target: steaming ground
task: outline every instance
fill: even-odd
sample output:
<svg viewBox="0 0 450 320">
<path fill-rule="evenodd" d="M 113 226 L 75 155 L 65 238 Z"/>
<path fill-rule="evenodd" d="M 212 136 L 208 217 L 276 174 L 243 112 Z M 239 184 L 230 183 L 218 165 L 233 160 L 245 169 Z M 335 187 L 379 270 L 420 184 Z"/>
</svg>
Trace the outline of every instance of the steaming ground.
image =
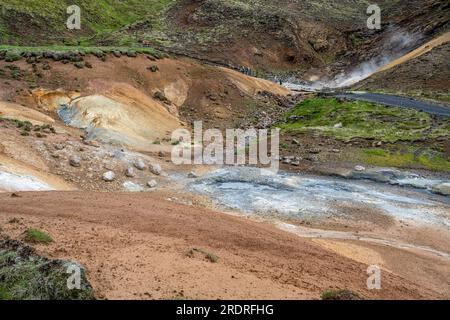
<svg viewBox="0 0 450 320">
<path fill-rule="evenodd" d="M 441 35 L 417 48 L 417 44 L 424 38 L 422 34 L 399 33 L 395 32 L 383 46 L 377 56 L 368 61 L 361 64 L 352 70 L 340 73 L 331 80 L 320 80 L 313 82 L 308 82 L 298 83 L 294 80 L 288 81 L 283 85 L 292 90 L 305 91 L 320 91 L 326 89 L 337 89 L 350 87 L 368 78 L 377 73 L 385 71 L 418 57 L 450 41 L 450 32 Z"/>
<path fill-rule="evenodd" d="M 356 211 L 353 217 L 347 212 L 346 208 L 366 208 L 381 215 L 386 215 L 397 220 L 405 220 L 414 223 L 427 224 L 433 224 L 450 230 L 450 207 L 449 203 L 437 197 L 420 193 L 407 192 L 395 188 L 377 184 L 318 177 L 297 175 L 286 173 L 274 176 L 260 176 L 260 169 L 250 168 L 235 168 L 231 167 L 218 170 L 191 184 L 190 187 L 196 192 L 202 193 L 231 209 L 267 217 L 274 216 L 281 220 L 306 221 L 328 221 L 342 217 L 356 220 L 360 218 Z"/>
</svg>

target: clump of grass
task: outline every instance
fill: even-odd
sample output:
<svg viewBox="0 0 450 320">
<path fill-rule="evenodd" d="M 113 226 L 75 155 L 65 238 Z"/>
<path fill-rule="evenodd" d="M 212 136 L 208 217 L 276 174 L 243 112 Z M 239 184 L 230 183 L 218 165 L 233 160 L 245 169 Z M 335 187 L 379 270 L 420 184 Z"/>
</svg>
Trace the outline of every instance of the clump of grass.
<svg viewBox="0 0 450 320">
<path fill-rule="evenodd" d="M 362 300 L 362 297 L 357 293 L 347 289 L 340 289 L 336 290 L 328 290 L 324 291 L 321 295 L 321 299 L 324 300 Z"/>
<path fill-rule="evenodd" d="M 219 259 L 219 257 L 213 254 L 209 253 L 207 253 L 205 257 L 207 260 L 213 263 L 217 263 Z"/>
<path fill-rule="evenodd" d="M 49 243 L 53 242 L 53 240 L 48 234 L 43 231 L 36 229 L 30 228 L 25 231 L 25 235 L 24 239 L 26 242 L 33 243 L 49 244 Z"/>
<path fill-rule="evenodd" d="M 192 258 L 198 255 L 199 255 L 203 256 L 206 260 L 212 263 L 216 263 L 219 261 L 219 257 L 202 249 L 194 248 L 190 250 L 189 250 L 187 254 L 188 257 Z"/>
</svg>

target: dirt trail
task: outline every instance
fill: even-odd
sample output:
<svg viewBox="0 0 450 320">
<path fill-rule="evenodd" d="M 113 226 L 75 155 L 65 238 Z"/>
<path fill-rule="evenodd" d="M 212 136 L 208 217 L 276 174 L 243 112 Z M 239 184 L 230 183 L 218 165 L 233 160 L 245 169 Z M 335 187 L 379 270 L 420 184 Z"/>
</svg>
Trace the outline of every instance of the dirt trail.
<svg viewBox="0 0 450 320">
<path fill-rule="evenodd" d="M 439 298 L 438 293 L 389 272 L 383 272 L 383 290 L 370 292 L 366 288 L 366 265 L 327 250 L 309 240 L 300 238 L 281 231 L 270 225 L 165 200 L 165 194 L 88 193 L 74 192 L 42 192 L 38 193 L 21 193 L 19 197 L 12 197 L 8 194 L 0 194 L 0 222 L 5 233 L 19 239 L 26 228 L 34 227 L 46 230 L 56 241 L 48 246 L 36 246 L 40 252 L 55 258 L 76 259 L 88 268 L 88 276 L 100 298 L 166 298 L 181 297 L 215 299 L 285 299 L 317 299 L 323 290 L 330 288 L 349 288 L 372 298 Z M 209 262 L 202 253 L 187 255 L 193 247 L 220 257 L 217 263 Z M 20 223 L 8 223 L 13 217 L 20 218 Z"/>
</svg>

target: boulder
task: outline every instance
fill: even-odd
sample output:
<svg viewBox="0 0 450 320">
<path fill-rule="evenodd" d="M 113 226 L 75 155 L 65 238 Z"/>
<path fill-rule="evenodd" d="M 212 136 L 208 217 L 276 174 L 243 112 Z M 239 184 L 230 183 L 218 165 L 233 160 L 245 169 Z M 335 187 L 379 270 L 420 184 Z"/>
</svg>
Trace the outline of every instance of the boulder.
<svg viewBox="0 0 450 320">
<path fill-rule="evenodd" d="M 158 164 L 154 164 L 150 166 L 150 170 L 153 174 L 157 175 L 161 175 L 162 171 L 161 166 Z"/>
<path fill-rule="evenodd" d="M 69 164 L 74 167 L 80 167 L 81 165 L 81 160 L 79 156 L 75 155 L 74 155 L 69 158 Z"/>
<path fill-rule="evenodd" d="M 366 168 L 360 165 L 358 165 L 354 167 L 355 171 L 362 172 L 360 171 L 365 171 L 366 169 Z"/>
<path fill-rule="evenodd" d="M 133 167 L 128 167 L 125 173 L 126 176 L 132 178 L 136 176 L 136 175 L 135 171 Z"/>
<path fill-rule="evenodd" d="M 65 147 L 65 145 L 61 143 L 56 143 L 52 146 L 57 150 L 63 150 Z"/>
<path fill-rule="evenodd" d="M 103 174 L 102 179 L 106 182 L 111 182 L 115 180 L 115 173 L 112 171 L 108 171 Z"/>
<path fill-rule="evenodd" d="M 446 196 L 450 196 L 450 183 L 443 183 L 436 185 L 432 187 L 432 191 L 435 193 Z"/>
<path fill-rule="evenodd" d="M 134 162 L 134 166 L 137 167 L 135 168 L 142 171 L 146 169 L 147 167 L 145 163 L 142 159 L 138 159 Z"/>
</svg>

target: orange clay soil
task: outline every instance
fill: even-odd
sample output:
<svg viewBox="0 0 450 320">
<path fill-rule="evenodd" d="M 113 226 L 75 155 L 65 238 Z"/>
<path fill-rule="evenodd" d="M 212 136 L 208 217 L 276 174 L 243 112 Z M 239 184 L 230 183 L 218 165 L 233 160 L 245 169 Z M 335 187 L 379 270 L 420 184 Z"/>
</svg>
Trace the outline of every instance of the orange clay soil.
<svg viewBox="0 0 450 320">
<path fill-rule="evenodd" d="M 78 192 L 43 192 L 39 193 L 20 193 L 18 198 L 8 193 L 0 194 L 0 223 L 4 234 L 20 239 L 27 228 L 38 228 L 48 232 L 55 241 L 49 245 L 35 245 L 40 253 L 53 258 L 75 259 L 87 268 L 88 277 L 94 287 L 98 298 L 117 299 L 164 299 L 181 298 L 204 299 L 318 299 L 323 291 L 330 288 L 347 288 L 358 292 L 367 298 L 384 299 L 432 299 L 440 296 L 437 292 L 387 271 L 383 271 L 382 290 L 367 291 L 366 287 L 367 265 L 326 249 L 318 243 L 283 232 L 268 224 L 254 221 L 168 201 L 162 193 L 142 193 L 138 194 Z"/>
</svg>

